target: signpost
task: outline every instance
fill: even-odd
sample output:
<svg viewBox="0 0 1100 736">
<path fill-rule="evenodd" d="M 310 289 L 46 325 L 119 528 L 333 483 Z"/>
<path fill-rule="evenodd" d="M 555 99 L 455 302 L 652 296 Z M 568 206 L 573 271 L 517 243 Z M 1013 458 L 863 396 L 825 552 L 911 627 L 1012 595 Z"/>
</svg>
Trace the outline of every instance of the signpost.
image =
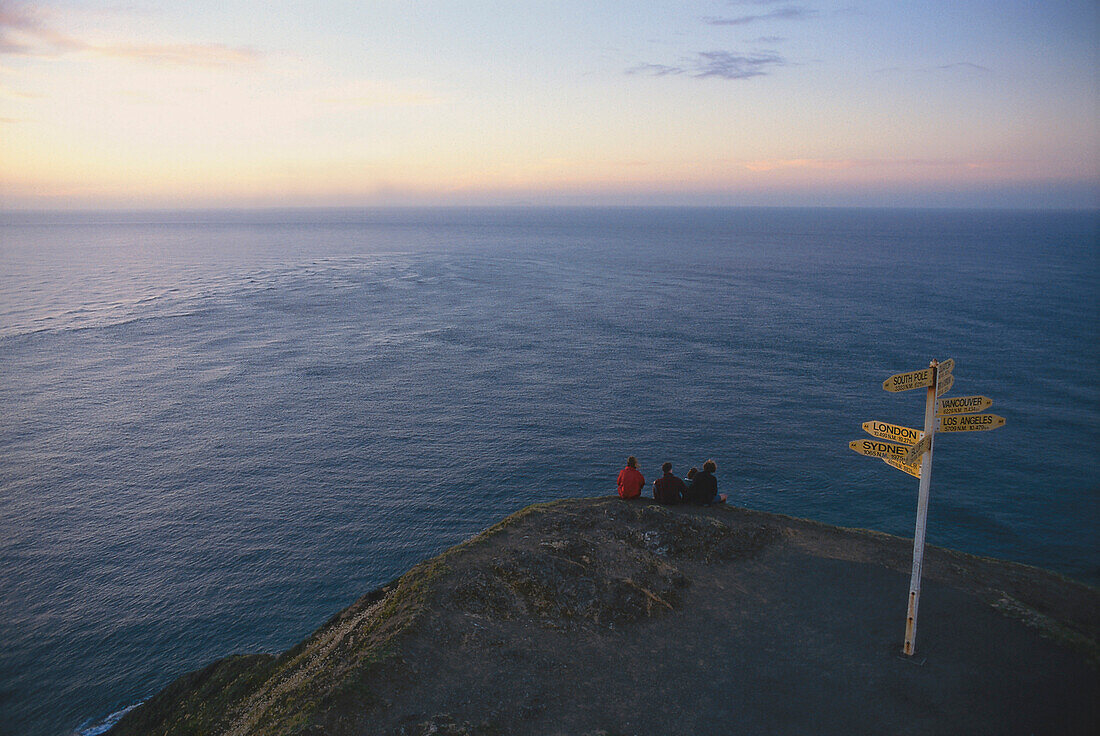
<svg viewBox="0 0 1100 736">
<path fill-rule="evenodd" d="M 926 387 L 923 430 L 876 421 L 862 423 L 862 428 L 874 437 L 904 444 L 869 440 L 855 440 L 848 443 L 851 449 L 865 456 L 881 458 L 887 464 L 919 479 L 913 560 L 903 652 L 907 657 L 914 654 L 931 479 L 932 462 L 936 434 L 993 430 L 1005 425 L 1005 418 L 994 414 L 978 414 L 993 405 L 992 399 L 984 396 L 939 398 L 954 385 L 954 359 L 948 359 L 942 362 L 932 361 L 928 368 L 894 375 L 882 383 L 883 389 L 895 393 Z"/>
<path fill-rule="evenodd" d="M 914 538 L 914 554 L 910 585 L 903 651 L 906 656 L 913 656 L 915 649 L 915 639 L 924 550 L 935 432 L 935 401 L 938 394 L 938 389 L 936 384 L 937 362 L 933 360 L 929 367 L 932 377 L 927 387 L 925 407 L 924 434 L 921 443 L 927 442 L 927 449 L 921 457 L 916 524 Z M 911 462 L 912 458 L 906 457 Z"/>
</svg>

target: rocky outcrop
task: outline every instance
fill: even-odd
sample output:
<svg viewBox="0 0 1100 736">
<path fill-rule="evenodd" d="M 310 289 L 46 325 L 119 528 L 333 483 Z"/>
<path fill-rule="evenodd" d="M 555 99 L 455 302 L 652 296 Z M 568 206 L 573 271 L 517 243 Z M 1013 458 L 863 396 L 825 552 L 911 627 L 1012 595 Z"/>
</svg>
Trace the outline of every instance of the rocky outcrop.
<svg viewBox="0 0 1100 736">
<path fill-rule="evenodd" d="M 1081 731 L 1096 726 L 1098 591 L 1039 569 L 932 548 L 927 555 L 917 662 L 898 659 L 912 543 L 905 539 L 732 507 L 686 508 L 600 497 L 531 506 L 353 603 L 302 643 L 279 656 L 232 656 L 181 678 L 122 719 L 111 734 L 302 734 L 729 733 L 732 718 L 745 733 L 936 732 L 981 723 L 980 732 Z M 969 690 L 999 667 L 1013 667 L 1008 686 Z M 1035 704 L 1003 701 L 1017 690 Z M 931 714 L 920 700 L 922 689 L 935 707 Z M 1011 705 L 1012 718 L 997 716 Z"/>
</svg>

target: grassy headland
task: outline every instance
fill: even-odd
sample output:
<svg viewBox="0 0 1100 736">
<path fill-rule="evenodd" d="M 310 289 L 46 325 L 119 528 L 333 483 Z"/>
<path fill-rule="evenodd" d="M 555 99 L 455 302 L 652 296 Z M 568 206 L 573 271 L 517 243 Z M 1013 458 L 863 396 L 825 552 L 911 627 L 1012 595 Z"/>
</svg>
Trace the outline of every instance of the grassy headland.
<svg viewBox="0 0 1100 736">
<path fill-rule="evenodd" d="M 734 507 L 663 507 L 649 501 L 597 498 L 532 505 L 355 602 L 283 655 L 234 655 L 182 677 L 122 719 L 110 734 L 377 734 L 1095 733 L 1100 689 L 1100 591 L 1047 571 L 934 547 L 927 549 L 915 659 L 900 658 L 912 540 Z"/>
</svg>

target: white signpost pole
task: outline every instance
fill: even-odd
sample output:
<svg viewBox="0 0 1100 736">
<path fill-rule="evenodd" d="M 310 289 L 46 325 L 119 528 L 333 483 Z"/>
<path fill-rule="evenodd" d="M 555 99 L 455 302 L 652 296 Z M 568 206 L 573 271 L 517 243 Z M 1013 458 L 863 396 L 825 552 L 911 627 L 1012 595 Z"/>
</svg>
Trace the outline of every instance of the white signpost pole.
<svg viewBox="0 0 1100 736">
<path fill-rule="evenodd" d="M 937 375 L 938 362 L 934 360 L 929 364 L 933 374 L 931 384 L 927 389 L 924 429 L 924 438 L 928 439 L 929 445 L 921 460 L 920 480 L 914 541 L 914 553 L 903 652 L 906 656 L 912 656 L 915 651 L 915 641 L 928 507 L 935 427 L 936 427 Z"/>
</svg>

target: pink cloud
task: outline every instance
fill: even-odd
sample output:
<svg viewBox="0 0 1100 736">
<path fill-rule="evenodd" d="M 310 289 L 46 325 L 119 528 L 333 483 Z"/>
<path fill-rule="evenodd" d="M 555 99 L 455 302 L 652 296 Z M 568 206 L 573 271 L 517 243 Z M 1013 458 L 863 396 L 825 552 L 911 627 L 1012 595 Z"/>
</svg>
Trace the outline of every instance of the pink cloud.
<svg viewBox="0 0 1100 736">
<path fill-rule="evenodd" d="M 32 10 L 27 6 L 6 4 L 0 0 L 0 55 L 9 55 L 39 57 L 56 57 L 70 53 L 87 53 L 106 57 L 126 59 L 147 63 L 183 66 L 223 67 L 257 62 L 263 54 L 249 47 L 235 47 L 220 43 L 185 43 L 91 42 L 73 37 L 51 26 L 43 13 Z"/>
<path fill-rule="evenodd" d="M 993 161 L 975 161 L 959 159 L 836 159 L 803 158 L 799 159 L 771 159 L 743 162 L 743 166 L 750 171 L 759 172 L 794 169 L 813 170 L 884 169 L 913 168 L 942 168 L 989 169 L 1001 166 L 1003 162 Z"/>
<path fill-rule="evenodd" d="M 247 47 L 233 47 L 218 43 L 202 43 L 200 44 L 124 44 L 86 45 L 87 50 L 100 55 L 161 64 L 218 67 L 252 63 L 261 59 L 262 53 Z"/>
</svg>

